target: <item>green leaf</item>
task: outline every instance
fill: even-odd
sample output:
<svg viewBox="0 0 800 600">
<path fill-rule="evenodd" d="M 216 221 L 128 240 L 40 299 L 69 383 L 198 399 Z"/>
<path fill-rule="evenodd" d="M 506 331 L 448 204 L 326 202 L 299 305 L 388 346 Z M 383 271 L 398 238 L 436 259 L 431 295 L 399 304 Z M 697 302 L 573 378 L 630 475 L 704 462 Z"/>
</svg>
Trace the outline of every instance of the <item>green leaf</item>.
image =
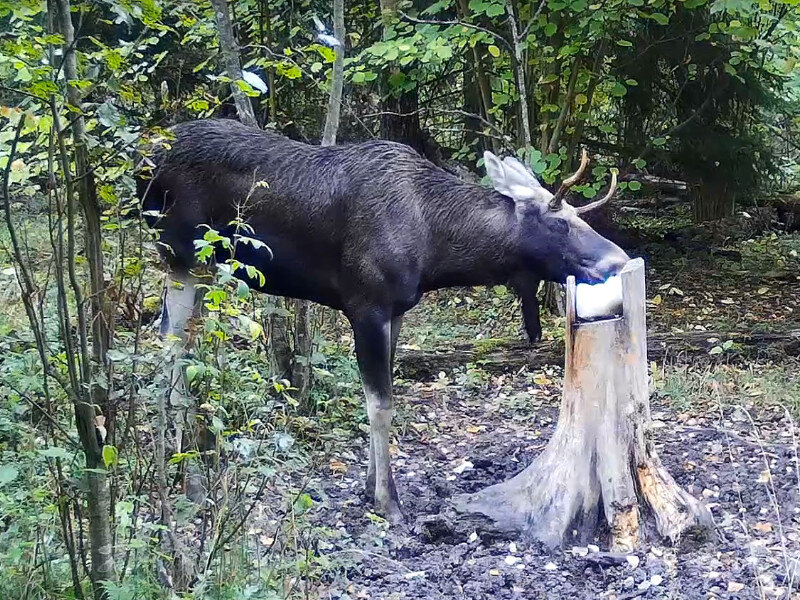
<svg viewBox="0 0 800 600">
<path fill-rule="evenodd" d="M 495 45 L 490 45 L 489 47 L 488 45 L 488 50 L 491 55 L 496 58 L 499 57 L 501 53 L 499 48 Z"/>
<path fill-rule="evenodd" d="M 116 447 L 112 445 L 104 445 L 102 451 L 102 456 L 105 467 L 108 468 L 117 465 L 118 459 L 118 451 Z"/>
<path fill-rule="evenodd" d="M 549 37 L 555 34 L 557 30 L 557 28 L 556 24 L 552 23 L 547 23 L 547 24 L 544 29 L 544 33 Z"/>
<path fill-rule="evenodd" d="M 667 25 L 669 22 L 669 17 L 661 13 L 653 13 L 649 17 L 661 25 Z"/>
<path fill-rule="evenodd" d="M 658 137 L 653 140 L 653 145 L 658 146 L 662 146 L 666 144 L 666 138 L 662 137 Z"/>
<path fill-rule="evenodd" d="M 202 376 L 205 371 L 204 365 L 189 365 L 186 369 L 186 377 L 188 382 L 191 383 L 199 376 Z"/>
<path fill-rule="evenodd" d="M 632 47 L 633 43 L 627 40 L 619 40 L 615 43 L 620 46 L 625 47 Z"/>
<path fill-rule="evenodd" d="M 7 484 L 15 480 L 19 474 L 18 470 L 15 466 L 11 465 L 3 465 L 0 469 L 0 486 Z"/>
<path fill-rule="evenodd" d="M 48 458 L 56 458 L 67 459 L 71 458 L 72 454 L 65 449 L 60 447 L 55 446 L 51 446 L 45 449 L 39 450 L 39 454 Z"/>
<path fill-rule="evenodd" d="M 720 346 L 714 346 L 709 352 L 710 356 L 711 355 L 721 354 L 723 352 L 723 348 Z"/>
<path fill-rule="evenodd" d="M 639 158 L 635 160 L 634 159 L 633 164 L 639 169 L 643 169 L 646 165 L 646 161 L 643 159 Z"/>
<path fill-rule="evenodd" d="M 641 182 L 635 180 L 633 181 L 628 182 L 628 188 L 633 191 L 637 191 L 641 189 L 642 185 L 641 186 Z"/>
<path fill-rule="evenodd" d="M 623 84 L 619 82 L 615 82 L 610 92 L 612 96 L 620 97 L 625 96 L 627 92 L 627 88 Z"/>
</svg>

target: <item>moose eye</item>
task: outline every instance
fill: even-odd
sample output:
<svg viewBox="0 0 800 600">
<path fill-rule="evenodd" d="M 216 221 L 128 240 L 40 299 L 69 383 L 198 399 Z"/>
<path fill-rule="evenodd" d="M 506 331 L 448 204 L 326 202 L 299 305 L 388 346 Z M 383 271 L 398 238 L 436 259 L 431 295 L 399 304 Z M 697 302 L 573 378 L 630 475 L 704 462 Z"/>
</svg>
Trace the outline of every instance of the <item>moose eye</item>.
<svg viewBox="0 0 800 600">
<path fill-rule="evenodd" d="M 555 233 L 564 235 L 568 233 L 570 228 L 568 222 L 562 218 L 553 218 L 547 219 L 546 223 L 549 229 Z"/>
</svg>

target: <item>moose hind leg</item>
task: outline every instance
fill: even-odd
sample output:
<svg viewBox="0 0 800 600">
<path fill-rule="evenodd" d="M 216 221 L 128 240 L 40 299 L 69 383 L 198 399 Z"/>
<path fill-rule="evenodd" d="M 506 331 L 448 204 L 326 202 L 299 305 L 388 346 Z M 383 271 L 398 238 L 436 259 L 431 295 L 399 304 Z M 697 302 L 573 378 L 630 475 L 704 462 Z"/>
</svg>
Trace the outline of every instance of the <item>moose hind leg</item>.
<svg viewBox="0 0 800 600">
<path fill-rule="evenodd" d="M 374 312 L 370 311 L 362 317 L 351 318 L 354 334 L 357 358 L 364 388 L 370 425 L 370 462 L 367 479 L 367 497 L 373 499 L 377 510 L 393 523 L 401 522 L 403 518 L 399 503 L 399 499 L 391 472 L 389 449 L 389 439 L 393 408 L 391 362 L 392 329 L 391 318 L 378 316 Z"/>
<path fill-rule="evenodd" d="M 519 275 L 511 283 L 521 300 L 521 306 L 524 326 L 529 342 L 534 343 L 541 341 L 542 335 L 542 329 L 540 317 L 540 307 L 537 295 L 540 283 L 540 281 L 531 275 Z"/>
<path fill-rule="evenodd" d="M 375 456 L 373 440 L 371 435 L 370 441 L 369 454 L 369 463 L 366 482 L 365 495 L 369 501 L 375 502 Z M 390 372 L 393 368 L 399 334 L 402 326 L 403 316 L 399 315 L 392 318 L 391 323 L 391 341 Z M 390 487 L 394 495 L 397 495 L 394 486 L 394 482 L 390 472 Z"/>
</svg>

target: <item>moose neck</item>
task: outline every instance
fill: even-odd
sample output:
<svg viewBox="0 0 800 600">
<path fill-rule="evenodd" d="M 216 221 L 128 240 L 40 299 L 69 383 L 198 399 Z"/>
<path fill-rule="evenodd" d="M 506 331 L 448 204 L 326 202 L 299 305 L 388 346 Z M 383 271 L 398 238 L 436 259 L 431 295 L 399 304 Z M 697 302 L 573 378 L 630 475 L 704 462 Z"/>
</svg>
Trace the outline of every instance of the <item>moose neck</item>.
<svg viewBox="0 0 800 600">
<path fill-rule="evenodd" d="M 428 224 L 429 234 L 422 285 L 424 291 L 453 286 L 489 285 L 508 282 L 511 275 L 522 268 L 518 252 L 519 226 L 512 200 L 480 185 L 464 182 L 448 174 L 441 172 L 440 178 L 427 178 L 418 188 L 422 209 Z"/>
</svg>

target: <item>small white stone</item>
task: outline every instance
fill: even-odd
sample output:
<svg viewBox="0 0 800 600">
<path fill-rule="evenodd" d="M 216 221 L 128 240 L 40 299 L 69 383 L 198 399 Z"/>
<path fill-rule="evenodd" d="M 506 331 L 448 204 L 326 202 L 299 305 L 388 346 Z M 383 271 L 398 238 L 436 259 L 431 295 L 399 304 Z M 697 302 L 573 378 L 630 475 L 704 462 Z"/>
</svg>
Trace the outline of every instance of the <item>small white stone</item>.
<svg viewBox="0 0 800 600">
<path fill-rule="evenodd" d="M 743 583 L 736 582 L 732 581 L 728 582 L 727 591 L 730 593 L 736 593 L 743 590 L 745 586 Z"/>
<path fill-rule="evenodd" d="M 552 562 L 548 562 L 543 568 L 547 571 L 553 571 L 557 569 L 558 568 L 556 564 Z"/>
<path fill-rule="evenodd" d="M 407 579 L 413 579 L 424 578 L 426 575 L 426 571 L 414 571 L 406 573 L 405 572 L 404 577 Z"/>
<path fill-rule="evenodd" d="M 470 543 L 474 542 L 478 540 L 478 535 L 477 533 L 473 531 L 469 536 L 468 540 Z"/>
<path fill-rule="evenodd" d="M 467 470 L 472 469 L 474 465 L 469 460 L 464 459 L 461 464 L 460 464 L 455 468 L 453 470 L 454 473 L 460 474 Z"/>
<path fill-rule="evenodd" d="M 515 543 L 516 542 L 510 542 L 509 547 L 509 551 L 511 554 L 515 554 L 517 551 L 517 547 Z"/>
<path fill-rule="evenodd" d="M 636 569 L 639 565 L 640 564 L 640 560 L 638 556 L 634 555 L 628 555 L 627 557 L 626 555 L 626 560 L 629 565 L 632 569 Z"/>
<path fill-rule="evenodd" d="M 656 574 L 651 577 L 650 582 L 652 586 L 660 586 L 663 581 L 663 577 L 660 575 Z"/>
<path fill-rule="evenodd" d="M 509 555 L 509 556 L 505 557 L 504 562 L 508 565 L 513 565 L 517 563 L 521 560 L 519 557 Z"/>
<path fill-rule="evenodd" d="M 592 553 L 598 553 L 600 550 L 600 548 L 596 545 L 589 544 L 587 547 L 588 551 Z"/>
<path fill-rule="evenodd" d="M 648 590 L 651 586 L 651 582 L 648 580 L 644 580 L 646 581 L 642 581 L 638 586 L 638 589 L 644 591 L 644 590 Z"/>
<path fill-rule="evenodd" d="M 583 557 L 587 556 L 589 552 L 588 548 L 584 547 L 578 547 L 576 546 L 572 548 L 572 554 L 575 556 Z"/>
</svg>

